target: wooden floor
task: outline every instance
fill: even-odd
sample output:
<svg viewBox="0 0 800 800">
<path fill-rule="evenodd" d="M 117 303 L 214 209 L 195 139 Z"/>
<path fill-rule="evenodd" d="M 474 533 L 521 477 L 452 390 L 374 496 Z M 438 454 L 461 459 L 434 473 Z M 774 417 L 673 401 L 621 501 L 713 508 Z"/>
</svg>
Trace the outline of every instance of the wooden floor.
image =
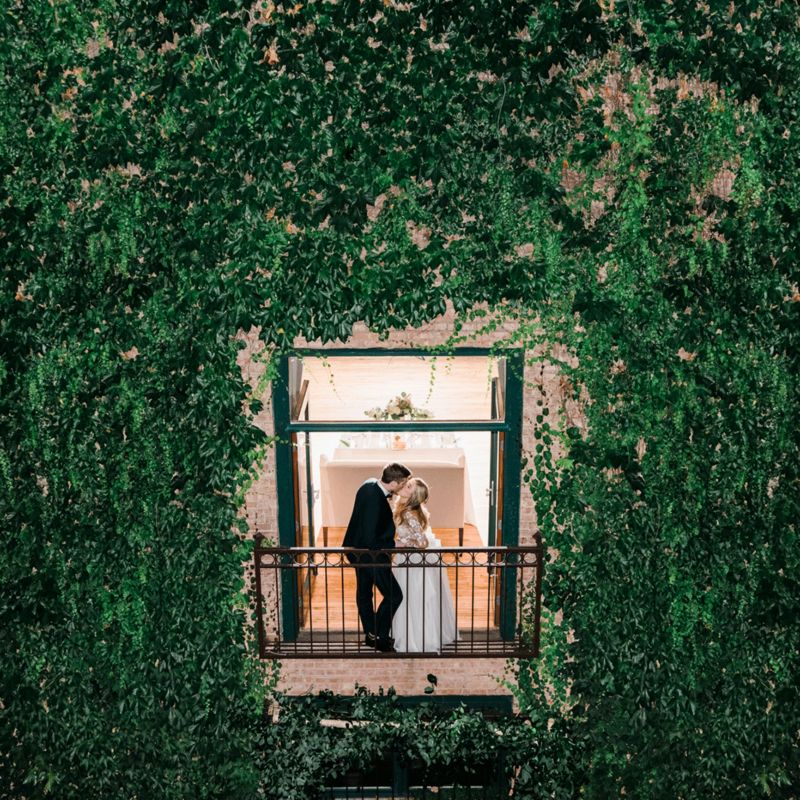
<svg viewBox="0 0 800 800">
<path fill-rule="evenodd" d="M 327 569 L 320 567 L 313 581 L 310 602 L 303 603 L 306 610 L 303 621 L 303 629 L 318 631 L 357 631 L 359 627 L 355 598 L 356 591 L 355 570 L 350 568 Z M 453 598 L 456 606 L 457 626 L 462 631 L 492 629 L 494 616 L 492 599 L 496 582 L 485 566 L 467 566 L 466 558 L 462 559 L 459 567 L 455 565 L 455 554 L 443 556 L 445 563 L 452 565 L 446 568 Z M 442 547 L 458 547 L 458 529 L 437 529 L 433 531 L 442 543 Z M 484 546 L 480 539 L 476 527 L 467 525 L 464 530 L 463 548 L 480 548 Z M 344 533 L 344 528 L 329 528 L 328 547 L 339 547 Z"/>
</svg>

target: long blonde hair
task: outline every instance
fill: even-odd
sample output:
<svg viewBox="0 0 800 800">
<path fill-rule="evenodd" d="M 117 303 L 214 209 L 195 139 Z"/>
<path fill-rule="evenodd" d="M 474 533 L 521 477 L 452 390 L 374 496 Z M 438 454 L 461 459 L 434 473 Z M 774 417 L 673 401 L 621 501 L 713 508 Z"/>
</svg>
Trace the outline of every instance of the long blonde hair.
<svg viewBox="0 0 800 800">
<path fill-rule="evenodd" d="M 413 483 L 413 490 L 408 498 L 400 497 L 394 511 L 394 519 L 396 524 L 400 524 L 406 515 L 412 515 L 416 518 L 423 528 L 427 527 L 429 520 L 429 513 L 423 504 L 427 501 L 429 494 L 429 488 L 426 482 L 420 478 L 413 477 L 408 480 Z"/>
</svg>

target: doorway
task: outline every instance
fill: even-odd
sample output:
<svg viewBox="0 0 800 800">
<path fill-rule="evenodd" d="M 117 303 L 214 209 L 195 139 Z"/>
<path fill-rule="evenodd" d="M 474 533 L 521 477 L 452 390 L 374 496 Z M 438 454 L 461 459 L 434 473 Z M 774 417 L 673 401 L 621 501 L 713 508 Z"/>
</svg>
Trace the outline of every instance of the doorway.
<svg viewBox="0 0 800 800">
<path fill-rule="evenodd" d="M 356 489 L 367 479 L 378 477 L 385 463 L 401 461 L 430 485 L 429 508 L 433 530 L 446 547 L 470 549 L 517 545 L 518 537 L 522 401 L 522 358 L 518 350 L 495 355 L 487 350 L 469 349 L 443 356 L 419 351 L 307 350 L 282 359 L 279 379 L 272 384 L 276 421 L 280 544 L 288 548 L 340 548 Z M 316 573 L 311 555 L 306 568 L 297 570 L 295 621 L 283 620 L 299 631 L 312 604 L 319 601 L 314 588 Z M 508 589 L 498 580 L 479 588 L 471 576 L 470 592 L 487 591 L 487 625 L 502 626 L 499 610 Z M 357 624 L 343 612 L 341 626 Z M 461 586 L 461 597 L 469 595 Z"/>
</svg>

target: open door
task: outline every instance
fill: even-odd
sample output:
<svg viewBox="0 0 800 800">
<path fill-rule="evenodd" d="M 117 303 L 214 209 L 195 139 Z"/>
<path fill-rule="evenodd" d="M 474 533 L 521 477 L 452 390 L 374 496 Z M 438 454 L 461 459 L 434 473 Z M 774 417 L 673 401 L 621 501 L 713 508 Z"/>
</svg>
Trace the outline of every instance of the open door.
<svg viewBox="0 0 800 800">
<path fill-rule="evenodd" d="M 503 529 L 502 525 L 503 497 L 502 485 L 503 475 L 503 453 L 505 441 L 505 432 L 492 430 L 490 440 L 490 470 L 488 547 L 503 546 Z M 503 571 L 492 568 L 491 572 L 493 588 L 493 624 L 501 628 L 501 619 L 505 597 Z M 499 375 L 492 379 L 491 396 L 491 407 L 492 419 L 497 420 L 503 419 L 504 411 L 503 376 Z"/>
<path fill-rule="evenodd" d="M 492 431 L 490 450 L 490 484 L 488 542 L 489 547 L 502 547 L 504 543 L 503 529 L 505 460 L 506 432 L 502 431 Z M 501 569 L 492 569 L 493 577 L 493 623 L 499 628 L 502 639 L 513 639 L 516 612 L 515 605 L 516 577 L 516 569 Z M 505 388 L 506 384 L 505 361 L 498 363 L 498 376 L 492 380 L 491 404 L 492 418 L 496 420 L 504 420 L 506 411 L 505 404 Z"/>
<path fill-rule="evenodd" d="M 315 547 L 315 535 L 313 511 L 314 492 L 312 482 L 310 433 L 306 432 L 291 433 L 292 455 L 292 472 L 294 491 L 295 547 L 310 548 Z M 313 558 L 301 555 L 298 559 L 297 580 L 297 606 L 300 628 L 305 625 L 308 618 L 316 571 L 313 567 Z M 292 419 L 308 419 L 308 380 L 301 380 L 298 392 L 293 399 Z"/>
<path fill-rule="evenodd" d="M 308 432 L 292 433 L 293 476 L 295 504 L 295 547 L 315 547 L 315 532 L 313 512 L 314 500 L 314 491 L 311 464 L 311 438 Z M 308 419 L 308 381 L 304 380 L 297 398 L 297 415 L 295 419 Z"/>
</svg>

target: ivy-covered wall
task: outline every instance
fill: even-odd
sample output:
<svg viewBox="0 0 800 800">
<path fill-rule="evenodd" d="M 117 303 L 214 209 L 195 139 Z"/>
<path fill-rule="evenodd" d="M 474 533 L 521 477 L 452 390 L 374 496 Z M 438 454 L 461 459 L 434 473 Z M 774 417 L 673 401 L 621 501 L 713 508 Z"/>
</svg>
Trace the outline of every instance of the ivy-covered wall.
<svg viewBox="0 0 800 800">
<path fill-rule="evenodd" d="M 237 331 L 257 326 L 267 347 L 288 348 L 296 338 L 345 339 L 358 320 L 378 332 L 422 324 L 452 305 L 463 320 L 485 306 L 519 322 L 518 342 L 575 356 L 560 365 L 586 418 L 586 433 L 541 422 L 541 447 L 525 471 L 552 557 L 545 589 L 547 606 L 563 613 L 550 622 L 543 661 L 520 667 L 519 696 L 540 737 L 539 797 L 795 797 L 800 706 L 793 680 L 798 671 L 798 230 L 798 8 L 791 2 L 660 0 L 549 2 L 233 2 L 32 0 L 8 5 L 0 20 L 0 161 L 2 168 L 0 335 L 0 509 L 3 649 L 0 653 L 0 771 L 9 797 L 242 797 L 271 792 L 258 778 L 288 764 L 257 761 L 262 677 L 247 656 L 237 522 L 243 489 L 265 438 L 248 419 L 260 409 L 237 365 Z M 570 454 L 554 461 L 552 445 L 563 438 Z"/>
<path fill-rule="evenodd" d="M 400 696 L 419 696 L 427 685 L 426 677 L 430 672 L 438 674 L 437 695 L 458 696 L 512 695 L 511 689 L 504 680 L 507 666 L 505 659 L 449 659 L 444 670 L 440 661 L 364 659 L 355 668 L 350 660 L 337 658 L 288 659 L 282 662 L 277 690 L 291 696 L 324 690 L 350 696 L 358 689 L 376 692 L 391 685 Z M 504 321 L 488 330 L 485 321 L 457 319 L 451 307 L 446 313 L 418 327 L 385 331 L 380 334 L 368 330 L 363 324 L 355 325 L 346 341 L 330 343 L 310 342 L 299 338 L 293 342 L 299 353 L 310 347 L 369 351 L 416 348 L 446 351 L 457 323 L 462 337 L 473 347 L 494 348 L 501 354 L 517 325 L 511 320 Z M 523 373 L 521 446 L 522 457 L 530 461 L 534 455 L 536 419 L 543 412 L 539 400 L 546 399 L 546 407 L 554 416 L 576 410 L 575 404 L 562 393 L 563 377 L 554 365 L 537 362 L 531 352 Z M 251 539 L 257 533 L 278 542 L 278 506 L 283 503 L 293 510 L 295 500 L 290 492 L 279 496 L 275 450 L 270 448 L 259 461 L 254 479 L 245 495 L 243 510 Z M 255 329 L 243 337 L 247 345 L 239 354 L 238 362 L 246 379 L 260 395 L 264 405 L 252 421 L 268 435 L 274 435 L 275 429 L 271 398 L 272 386 L 264 388 L 261 381 L 268 373 L 262 344 Z M 519 542 L 533 545 L 536 528 L 535 506 L 528 486 L 517 486 Z M 255 574 L 251 558 L 244 568 L 252 599 L 251 606 L 255 611 Z M 432 376 L 433 381 L 446 381 L 449 368 L 447 359 L 442 359 Z M 262 582 L 267 607 L 274 602 Z M 338 376 L 331 364 L 330 378 L 336 383 Z"/>
</svg>

